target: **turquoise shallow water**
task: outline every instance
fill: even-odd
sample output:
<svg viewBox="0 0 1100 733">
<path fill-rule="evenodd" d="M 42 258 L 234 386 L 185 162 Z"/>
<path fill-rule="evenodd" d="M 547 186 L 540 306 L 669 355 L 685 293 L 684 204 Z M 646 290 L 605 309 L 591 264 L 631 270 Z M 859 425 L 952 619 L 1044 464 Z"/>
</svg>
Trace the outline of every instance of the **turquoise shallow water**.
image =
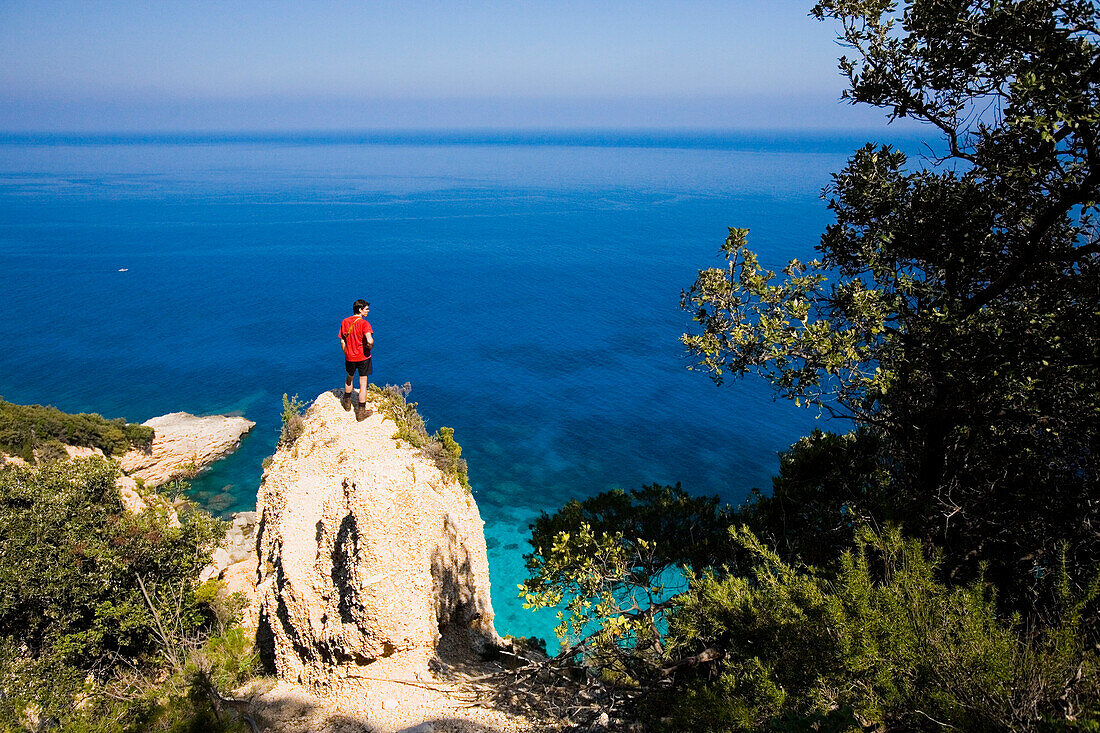
<svg viewBox="0 0 1100 733">
<path fill-rule="evenodd" d="M 195 497 L 220 514 L 254 507 L 262 460 L 275 449 L 283 392 L 310 398 L 343 382 L 335 330 L 356 297 L 371 299 L 376 382 L 409 383 L 431 430 L 449 424 L 462 445 L 486 529 L 499 632 L 549 637 L 554 616 L 521 610 L 514 588 L 522 579 L 528 525 L 539 512 L 609 488 L 681 482 L 686 489 L 739 503 L 752 487 L 768 487 L 778 451 L 819 423 L 815 414 L 773 400 L 768 386 L 753 380 L 717 386 L 688 369 L 678 338 L 691 325 L 678 300 L 700 267 L 714 266 L 728 226 L 745 226 L 765 263 L 779 268 L 790 256 L 808 257 L 829 217 L 818 193 L 854 146 L 849 140 L 737 136 L 661 137 L 395 136 L 385 137 L 68 139 L 0 138 L 0 395 L 9 400 L 141 420 L 171 411 L 243 413 L 258 424 L 238 452 L 195 480 Z"/>
</svg>

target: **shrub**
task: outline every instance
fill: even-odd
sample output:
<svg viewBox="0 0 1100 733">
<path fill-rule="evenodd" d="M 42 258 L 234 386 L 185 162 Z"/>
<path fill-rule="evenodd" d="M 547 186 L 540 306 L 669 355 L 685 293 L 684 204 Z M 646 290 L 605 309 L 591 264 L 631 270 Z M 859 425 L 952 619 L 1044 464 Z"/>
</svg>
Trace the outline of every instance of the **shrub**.
<svg viewBox="0 0 1100 733">
<path fill-rule="evenodd" d="M 103 683 L 119 670 L 164 655 L 163 639 L 157 628 L 157 615 L 170 619 L 180 634 L 197 632 L 215 622 L 215 612 L 197 597 L 196 577 L 224 532 L 224 524 L 204 512 L 192 511 L 181 517 L 181 527 L 171 527 L 164 511 L 149 510 L 137 515 L 124 511 L 116 483 L 118 468 L 101 459 L 88 458 L 31 468 L 0 465 L 0 593 L 0 687 L 8 692 L 0 699 L 0 721 L 16 720 L 29 708 L 37 709 L 46 720 L 60 720 L 73 714 L 73 699 L 86 688 L 86 678 Z"/>
<path fill-rule="evenodd" d="M 282 400 L 283 404 L 282 423 L 279 445 L 288 445 L 292 443 L 301 435 L 304 425 L 302 415 L 307 406 L 305 402 L 299 399 L 297 394 L 290 398 L 284 393 Z"/>
<path fill-rule="evenodd" d="M 39 463 L 51 463 L 68 459 L 68 454 L 63 444 L 59 441 L 51 439 L 42 443 L 34 452 L 35 457 Z"/>
<path fill-rule="evenodd" d="M 918 541 L 904 538 L 896 528 L 876 534 L 864 527 L 856 531 L 854 547 L 843 554 L 837 573 L 824 574 L 787 565 L 746 530 L 731 530 L 732 539 L 758 557 L 758 567 L 748 576 L 703 575 L 695 580 L 670 618 L 668 645 L 683 652 L 716 644 L 726 656 L 709 675 L 699 675 L 670 700 L 672 728 L 699 730 L 842 729 L 876 726 L 908 730 L 952 728 L 971 731 L 1036 729 L 1056 723 L 1100 724 L 1100 654 L 1083 630 L 1081 609 L 1094 608 L 1100 588 L 1095 584 L 1074 597 L 1066 585 L 1061 612 L 1043 632 L 1020 629 L 1018 617 L 999 617 L 992 588 L 984 581 L 948 588 L 938 578 L 940 556 L 926 557 Z"/>
<path fill-rule="evenodd" d="M 406 399 L 412 388 L 410 383 L 406 383 L 402 386 L 388 385 L 381 387 L 374 384 L 369 385 L 371 393 L 381 398 L 381 411 L 394 422 L 397 429 L 395 439 L 403 441 L 416 448 L 424 448 L 431 440 L 423 420 L 417 410 L 417 404 Z"/>
<path fill-rule="evenodd" d="M 772 492 L 768 496 L 755 489 L 749 501 L 738 510 L 738 518 L 788 562 L 799 562 L 821 568 L 834 566 L 843 551 L 851 547 L 856 528 L 867 523 L 898 520 L 897 513 L 890 510 L 892 498 L 877 436 L 867 429 L 858 429 L 843 436 L 815 430 L 809 435 L 801 438 L 780 455 L 779 475 L 772 479 Z"/>
<path fill-rule="evenodd" d="M 152 444 L 155 430 L 146 426 L 126 423 L 123 419 L 108 420 L 97 414 L 67 414 L 53 407 L 37 405 L 16 405 L 0 399 L 0 451 L 21 456 L 30 463 L 34 461 L 33 450 L 53 441 L 74 445 L 99 448 L 106 455 L 121 455 L 131 448 L 145 448 Z"/>
<path fill-rule="evenodd" d="M 179 667 L 166 679 L 157 685 L 140 688 L 136 707 L 147 709 L 148 729 L 184 732 L 197 731 L 216 733 L 244 732 L 250 729 L 237 713 L 224 703 L 223 691 L 235 689 L 260 673 L 259 658 L 252 639 L 242 628 L 234 628 L 194 646 Z"/>
<path fill-rule="evenodd" d="M 431 441 L 425 448 L 425 452 L 429 455 L 444 474 L 455 477 L 468 493 L 471 489 L 468 479 L 466 462 L 461 457 L 461 447 L 453 438 L 454 428 L 442 427 L 432 437 Z"/>
<path fill-rule="evenodd" d="M 1074 587 L 1063 560 L 1057 607 L 1043 618 L 1022 619 L 999 611 L 994 587 L 981 578 L 968 583 L 950 583 L 941 570 L 941 556 L 890 527 L 878 534 L 857 523 L 845 550 L 823 570 L 786 561 L 745 528 L 727 529 L 734 518 L 713 499 L 688 497 L 680 488 L 653 486 L 629 493 L 615 491 L 571 503 L 532 524 L 532 554 L 526 556 L 531 577 L 520 587 L 526 608 L 560 606 L 562 650 L 549 664 L 581 688 L 561 698 L 574 720 L 614 706 L 658 729 L 703 731 L 810 730 L 1026 730 L 1100 726 L 1100 639 L 1094 626 L 1100 597 L 1100 576 L 1086 587 Z M 546 664 L 534 663 L 531 685 L 540 688 Z"/>
<path fill-rule="evenodd" d="M 428 456 L 444 474 L 457 480 L 467 492 L 471 491 L 468 476 L 466 460 L 461 459 L 461 446 L 455 441 L 453 428 L 441 427 L 435 434 L 429 434 L 423 419 L 417 410 L 417 404 L 406 399 L 412 388 L 409 382 L 402 386 L 388 385 L 381 387 L 373 384 L 369 386 L 371 392 L 380 399 L 380 408 L 384 415 L 395 423 L 397 429 L 394 440 L 403 441 Z"/>
</svg>

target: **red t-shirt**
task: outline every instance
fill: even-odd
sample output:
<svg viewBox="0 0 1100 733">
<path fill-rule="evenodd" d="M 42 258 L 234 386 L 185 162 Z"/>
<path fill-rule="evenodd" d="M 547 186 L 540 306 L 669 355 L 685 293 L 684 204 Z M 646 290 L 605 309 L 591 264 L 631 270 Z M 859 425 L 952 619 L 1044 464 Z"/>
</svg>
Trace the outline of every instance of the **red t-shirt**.
<svg viewBox="0 0 1100 733">
<path fill-rule="evenodd" d="M 344 341 L 344 348 L 346 360 L 352 362 L 362 361 L 370 358 L 369 350 L 365 349 L 365 334 L 374 333 L 370 323 L 357 314 L 342 320 L 339 335 Z"/>
</svg>

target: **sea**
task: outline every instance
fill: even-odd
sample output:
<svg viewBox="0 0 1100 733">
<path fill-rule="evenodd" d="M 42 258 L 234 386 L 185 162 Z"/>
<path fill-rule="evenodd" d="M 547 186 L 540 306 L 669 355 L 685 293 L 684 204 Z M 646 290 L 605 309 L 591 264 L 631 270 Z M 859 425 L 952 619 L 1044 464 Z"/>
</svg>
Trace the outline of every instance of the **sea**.
<svg viewBox="0 0 1100 733">
<path fill-rule="evenodd" d="M 0 394 L 6 400 L 139 421 L 170 412 L 242 414 L 257 423 L 238 451 L 193 480 L 192 498 L 219 516 L 254 509 L 264 459 L 276 449 L 284 394 L 310 400 L 344 382 L 337 327 L 357 297 L 371 301 L 375 383 L 409 385 L 430 430 L 453 426 L 485 525 L 498 633 L 553 639 L 554 612 L 523 610 L 517 589 L 524 577 L 530 525 L 539 514 L 607 490 L 679 483 L 686 491 L 740 505 L 753 489 L 769 490 L 780 452 L 814 428 L 845 430 L 824 416 L 779 399 L 760 378 L 728 379 L 720 386 L 692 367 L 679 338 L 696 328 L 680 300 L 700 269 L 723 265 L 720 250 L 730 227 L 749 227 L 749 242 L 766 266 L 779 271 L 790 258 L 809 259 L 831 217 L 822 191 L 856 148 L 868 141 L 899 143 L 887 128 L 876 132 L 403 131 L 260 135 L 0 135 Z"/>
</svg>

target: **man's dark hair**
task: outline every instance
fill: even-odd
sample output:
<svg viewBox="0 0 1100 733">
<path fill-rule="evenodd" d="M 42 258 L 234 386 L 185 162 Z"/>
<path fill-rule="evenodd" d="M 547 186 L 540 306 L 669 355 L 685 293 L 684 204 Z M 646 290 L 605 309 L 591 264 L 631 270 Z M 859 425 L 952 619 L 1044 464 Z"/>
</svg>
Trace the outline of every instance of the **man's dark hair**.
<svg viewBox="0 0 1100 733">
<path fill-rule="evenodd" d="M 361 299 L 357 299 L 353 304 L 353 314 L 357 314 L 363 307 L 371 305 L 368 301 Z"/>
</svg>

